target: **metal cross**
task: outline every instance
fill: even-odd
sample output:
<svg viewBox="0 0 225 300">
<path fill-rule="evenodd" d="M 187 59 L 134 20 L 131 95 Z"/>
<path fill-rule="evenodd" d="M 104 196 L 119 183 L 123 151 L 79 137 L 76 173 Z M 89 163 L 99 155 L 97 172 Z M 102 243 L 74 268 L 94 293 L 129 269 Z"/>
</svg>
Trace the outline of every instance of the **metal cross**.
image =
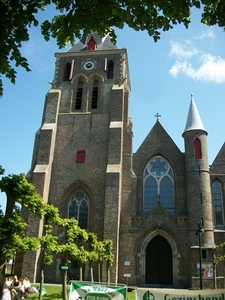
<svg viewBox="0 0 225 300">
<path fill-rule="evenodd" d="M 157 118 L 157 121 L 160 119 L 158 118 L 162 116 L 158 113 L 155 113 L 157 114 L 153 116 Z"/>
</svg>

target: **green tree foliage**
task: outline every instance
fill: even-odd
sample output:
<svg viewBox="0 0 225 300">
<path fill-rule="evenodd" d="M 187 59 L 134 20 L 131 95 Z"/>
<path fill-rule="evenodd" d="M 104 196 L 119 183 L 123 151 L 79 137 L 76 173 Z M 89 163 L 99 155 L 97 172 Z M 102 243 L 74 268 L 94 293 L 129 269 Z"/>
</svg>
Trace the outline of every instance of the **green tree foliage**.
<svg viewBox="0 0 225 300">
<path fill-rule="evenodd" d="M 50 265 L 53 261 L 53 254 L 58 253 L 63 253 L 63 264 L 69 264 L 71 259 L 78 261 L 80 264 L 80 278 L 82 281 L 82 267 L 88 260 L 93 261 L 103 260 L 107 261 L 107 265 L 111 266 L 113 261 L 112 248 L 112 242 L 108 240 L 101 242 L 97 241 L 97 236 L 92 233 L 88 233 L 79 227 L 77 219 L 60 218 L 58 208 L 44 202 L 40 195 L 35 191 L 35 187 L 27 181 L 24 174 L 4 176 L 0 179 L 0 190 L 6 193 L 7 200 L 5 216 L 0 209 L 0 300 L 1 298 L 5 272 L 5 266 L 7 257 L 14 257 L 16 251 L 24 253 L 29 250 L 41 249 L 41 282 L 39 298 L 41 300 L 41 292 L 44 280 L 44 265 Z M 27 225 L 23 218 L 21 211 L 17 204 L 26 207 L 28 212 L 43 220 L 44 225 L 44 229 L 41 237 L 26 237 L 26 231 Z M 64 272 L 63 281 L 63 299 L 67 300 L 66 272 Z M 61 241 L 54 233 L 53 227 L 60 228 L 62 235 Z M 0 175 L 4 175 L 4 170 L 0 165 Z"/>
<path fill-rule="evenodd" d="M 97 245 L 98 247 L 97 235 L 93 233 L 89 233 L 88 236 L 88 246 L 89 254 L 90 272 L 90 277 L 92 282 L 94 281 L 93 270 L 93 262 L 94 262 L 98 261 L 99 257 L 99 252 L 96 250 L 98 250 Z"/>
<path fill-rule="evenodd" d="M 7 201 L 5 215 L 2 212 L 0 215 L 0 300 L 3 286 L 5 270 L 5 265 L 7 257 L 14 257 L 16 250 L 24 253 L 28 250 L 33 250 L 38 249 L 39 245 L 39 241 L 37 237 L 31 238 L 26 236 L 26 229 L 27 225 L 22 217 L 20 208 L 16 204 L 26 205 L 29 212 L 34 213 L 41 218 L 45 211 L 44 208 L 44 203 L 42 199 L 39 194 L 37 194 L 33 185 L 28 183 L 26 179 L 24 173 L 19 175 L 15 175 L 3 176 L 0 180 L 0 187 L 1 191 L 5 192 L 7 197 Z M 1 174 L 2 176 L 4 174 L 4 170 L 0 166 Z"/>
<path fill-rule="evenodd" d="M 42 199 L 39 194 L 37 194 L 33 185 L 27 182 L 24 174 L 18 175 L 12 175 L 6 176 L 1 178 L 0 183 L 0 187 L 1 191 L 5 192 L 7 197 L 6 212 L 0 216 L 0 229 L 1 227 L 0 236 L 0 260 L 3 265 L 6 255 L 13 257 L 15 252 L 17 249 L 23 252 L 25 252 L 30 249 L 31 250 L 36 249 L 38 245 L 38 240 L 30 238 L 25 236 L 25 233 L 27 225 L 21 215 L 21 210 L 15 205 L 18 203 L 27 206 L 29 212 L 34 213 L 41 218 L 45 211 L 44 208 L 44 203 Z"/>
<path fill-rule="evenodd" d="M 112 27 L 123 28 L 125 24 L 136 30 L 147 31 L 156 42 L 160 37 L 160 32 L 170 30 L 175 24 L 183 23 L 187 29 L 191 19 L 191 10 L 194 8 L 202 10 L 202 17 L 201 22 L 210 26 L 215 25 L 225 28 L 225 2 L 221 0 L 153 0 L 149 1 L 145 0 L 108 0 L 107 3 L 103 0 L 34 0 L 30 1 L 24 0 L 10 1 L 4 0 L 0 0 L 0 46 L 1 50 L 0 63 L 0 73 L 10 79 L 12 83 L 15 83 L 16 75 L 15 67 L 21 66 L 28 71 L 30 71 L 27 59 L 21 55 L 20 49 L 23 42 L 29 41 L 29 27 L 38 25 L 37 14 L 40 10 L 44 10 L 46 6 L 51 4 L 55 6 L 56 13 L 52 20 L 45 20 L 41 25 L 42 33 L 47 41 L 51 37 L 55 38 L 60 48 L 69 42 L 73 44 L 76 38 L 80 38 L 82 34 L 87 34 L 92 31 L 97 31 L 100 35 L 104 35 L 109 32 L 115 41 L 116 35 Z M 2 84 L 2 80 L 0 77 L 0 97 L 3 91 Z"/>
<path fill-rule="evenodd" d="M 43 299 L 42 298 L 42 290 L 44 283 L 44 266 L 49 265 L 53 262 L 53 254 L 58 252 L 58 236 L 53 235 L 53 225 L 51 224 L 56 224 L 60 222 L 59 212 L 57 208 L 52 205 L 50 205 L 46 204 L 45 208 L 44 219 L 44 227 L 43 234 L 39 239 L 41 251 L 41 256 L 40 277 L 40 281 L 39 300 Z"/>
<path fill-rule="evenodd" d="M 77 260 L 81 266 L 87 262 L 88 256 L 88 251 L 84 249 L 84 244 L 88 239 L 88 234 L 85 230 L 80 228 L 76 219 L 72 218 L 61 219 L 61 221 L 57 224 L 61 226 L 63 234 L 60 243 L 58 247 L 58 252 L 63 254 L 62 265 L 69 265 L 72 259 Z M 62 290 L 63 300 L 67 300 L 67 284 L 66 279 L 67 275 L 67 271 L 62 271 Z M 83 277 L 81 272 L 82 268 L 80 268 L 80 280 Z"/>
<path fill-rule="evenodd" d="M 110 282 L 110 268 L 112 267 L 114 259 L 114 256 L 112 252 L 113 244 L 112 245 L 112 240 L 111 240 L 108 239 L 103 241 L 103 251 L 102 255 L 103 255 L 102 257 L 105 262 L 106 260 L 107 265 L 108 281 L 109 284 Z"/>
</svg>

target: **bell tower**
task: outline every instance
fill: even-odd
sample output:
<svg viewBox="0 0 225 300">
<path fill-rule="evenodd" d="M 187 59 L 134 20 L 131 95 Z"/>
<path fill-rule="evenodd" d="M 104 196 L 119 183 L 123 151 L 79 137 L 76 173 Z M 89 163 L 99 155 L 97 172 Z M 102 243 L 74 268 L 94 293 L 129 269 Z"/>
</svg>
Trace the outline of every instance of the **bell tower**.
<svg viewBox="0 0 225 300">
<path fill-rule="evenodd" d="M 56 53 L 55 73 L 51 88 L 46 96 L 45 104 L 41 126 L 36 135 L 32 163 L 29 175 L 30 179 L 46 202 L 59 208 L 61 217 L 73 216 L 74 211 L 81 227 L 97 234 L 99 240 L 108 239 L 113 240 L 114 263 L 111 273 L 111 280 L 117 283 L 119 254 L 120 218 L 122 191 L 122 172 L 126 161 L 126 169 L 130 170 L 127 157 L 132 155 L 132 131 L 129 119 L 129 100 L 130 86 L 129 73 L 126 49 L 119 49 L 113 44 L 108 36 L 101 39 L 97 33 L 91 33 L 90 35 L 81 39 L 74 47 L 63 53 Z M 39 252 L 26 254 L 21 272 L 35 282 L 38 278 L 38 264 Z M 31 235 L 41 236 L 42 232 L 42 222 L 30 220 L 28 230 Z M 52 280 L 52 274 L 55 274 L 56 282 L 60 276 L 59 271 L 60 259 L 45 276 L 46 280 Z M 106 281 L 106 269 L 102 269 L 102 280 Z M 76 206 L 79 201 L 79 210 Z"/>
</svg>

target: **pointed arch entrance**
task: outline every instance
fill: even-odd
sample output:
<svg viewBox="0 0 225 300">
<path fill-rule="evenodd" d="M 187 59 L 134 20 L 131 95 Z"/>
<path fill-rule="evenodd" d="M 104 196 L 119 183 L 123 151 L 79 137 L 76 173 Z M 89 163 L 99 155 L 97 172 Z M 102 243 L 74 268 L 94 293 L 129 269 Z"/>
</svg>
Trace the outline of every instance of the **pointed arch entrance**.
<svg viewBox="0 0 225 300">
<path fill-rule="evenodd" d="M 172 251 L 171 247 L 169 243 L 165 238 L 160 235 L 156 235 L 155 237 L 151 239 L 146 248 L 146 268 L 145 272 L 146 278 L 146 284 L 160 284 L 169 285 L 173 284 L 173 262 Z"/>
</svg>

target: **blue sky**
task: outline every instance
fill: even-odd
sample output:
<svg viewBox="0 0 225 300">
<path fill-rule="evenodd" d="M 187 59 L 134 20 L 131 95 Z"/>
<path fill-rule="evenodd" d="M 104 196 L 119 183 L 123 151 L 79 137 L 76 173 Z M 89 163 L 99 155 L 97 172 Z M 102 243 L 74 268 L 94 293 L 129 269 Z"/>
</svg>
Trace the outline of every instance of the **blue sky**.
<svg viewBox="0 0 225 300">
<path fill-rule="evenodd" d="M 208 133 L 208 142 L 209 164 L 211 164 L 225 141 L 224 129 L 225 125 L 225 32 L 217 26 L 211 27 L 200 25 L 200 13 L 196 10 L 192 15 L 192 23 L 187 31 L 183 25 L 178 25 L 168 32 L 163 32 L 160 41 L 154 43 L 153 39 L 145 32 L 137 32 L 127 27 L 122 30 L 116 30 L 118 48 L 127 47 L 131 84 L 130 113 L 133 123 L 134 138 L 133 143 L 133 153 L 137 150 L 156 121 L 155 114 L 160 113 L 160 122 L 182 152 L 184 151 L 184 141 L 182 137 L 186 122 L 191 96 L 193 95 L 204 126 Z M 12 85 L 8 80 L 3 78 L 4 88 L 4 95 L 0 100 L 0 163 L 5 170 L 5 175 L 12 174 L 27 173 L 30 169 L 35 134 L 41 123 L 43 107 L 46 94 L 50 88 L 50 83 L 54 75 L 55 58 L 54 53 L 58 51 L 63 52 L 65 50 L 59 50 L 54 39 L 47 42 L 42 37 L 38 28 L 31 28 L 30 33 L 30 41 L 23 45 L 22 54 L 27 57 L 32 71 L 28 73 L 21 68 L 17 68 L 17 78 L 16 85 Z M 40 20 L 44 20 L 52 11 L 39 14 Z M 4 193 L 0 193 L 0 203 L 4 207 L 5 197 Z"/>
</svg>

